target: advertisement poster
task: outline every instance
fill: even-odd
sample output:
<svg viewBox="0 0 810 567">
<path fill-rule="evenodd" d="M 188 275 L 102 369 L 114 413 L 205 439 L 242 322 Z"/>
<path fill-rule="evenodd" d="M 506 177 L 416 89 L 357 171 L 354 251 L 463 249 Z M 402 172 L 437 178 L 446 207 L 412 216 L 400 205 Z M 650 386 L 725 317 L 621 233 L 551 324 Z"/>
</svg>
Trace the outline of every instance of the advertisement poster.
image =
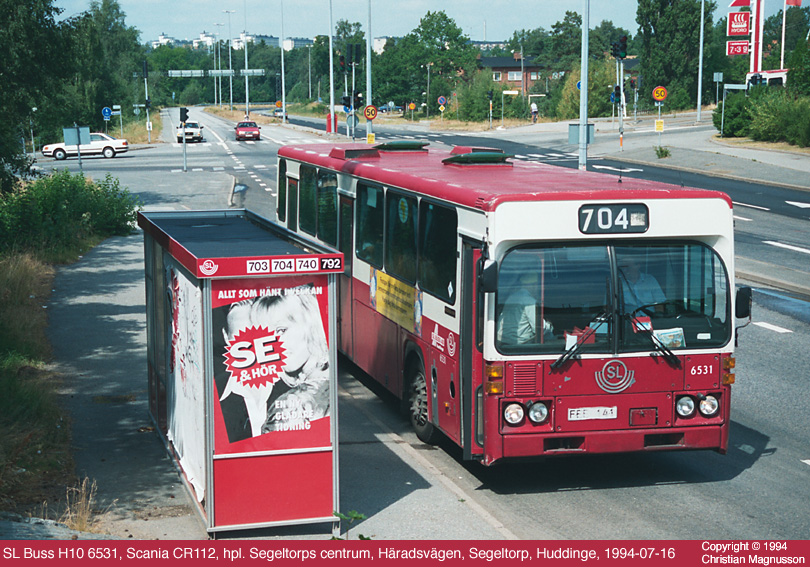
<svg viewBox="0 0 810 567">
<path fill-rule="evenodd" d="M 420 337 L 422 333 L 422 292 L 408 284 L 371 267 L 370 282 L 370 301 L 373 308 L 379 313 L 387 317 L 403 327 L 412 331 Z"/>
<path fill-rule="evenodd" d="M 166 280 L 169 285 L 168 294 L 171 310 L 169 377 L 167 392 L 169 399 L 168 427 L 167 436 L 172 443 L 188 480 L 193 488 L 198 501 L 203 501 L 205 484 L 205 456 L 204 437 L 198 433 L 204 429 L 204 388 L 202 314 L 201 294 L 196 285 L 186 278 L 181 270 L 170 263 L 167 265 Z"/>
<path fill-rule="evenodd" d="M 251 279 L 213 280 L 212 285 L 214 376 L 216 384 L 214 405 L 215 415 L 215 454 L 221 454 L 324 447 L 330 447 L 330 376 L 328 338 L 328 281 L 326 275 L 306 275 Z"/>
</svg>

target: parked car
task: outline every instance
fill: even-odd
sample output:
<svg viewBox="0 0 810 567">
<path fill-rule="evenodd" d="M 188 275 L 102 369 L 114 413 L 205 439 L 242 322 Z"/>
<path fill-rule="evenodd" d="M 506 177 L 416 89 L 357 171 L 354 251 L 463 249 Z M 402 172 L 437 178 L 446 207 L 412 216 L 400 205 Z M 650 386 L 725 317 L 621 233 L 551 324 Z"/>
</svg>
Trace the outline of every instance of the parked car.
<svg viewBox="0 0 810 567">
<path fill-rule="evenodd" d="M 66 145 L 62 143 L 49 144 L 42 147 L 41 151 L 44 156 L 49 157 L 53 157 L 57 160 L 63 160 L 69 157 L 78 155 L 80 149 L 82 156 L 98 155 L 102 155 L 106 158 L 111 158 L 120 153 L 124 153 L 128 151 L 128 142 L 124 139 L 117 139 L 103 133 L 90 133 L 90 143 L 78 146 L 74 145 Z"/>
<path fill-rule="evenodd" d="M 235 128 L 235 138 L 237 141 L 242 140 L 260 140 L 260 127 L 255 122 L 249 121 L 242 121 L 237 124 Z"/>
<path fill-rule="evenodd" d="M 196 122 L 185 122 L 185 135 L 186 141 L 194 141 L 203 142 L 203 126 Z M 176 129 L 177 142 L 180 143 L 183 141 L 183 133 L 184 131 L 182 123 Z"/>
</svg>

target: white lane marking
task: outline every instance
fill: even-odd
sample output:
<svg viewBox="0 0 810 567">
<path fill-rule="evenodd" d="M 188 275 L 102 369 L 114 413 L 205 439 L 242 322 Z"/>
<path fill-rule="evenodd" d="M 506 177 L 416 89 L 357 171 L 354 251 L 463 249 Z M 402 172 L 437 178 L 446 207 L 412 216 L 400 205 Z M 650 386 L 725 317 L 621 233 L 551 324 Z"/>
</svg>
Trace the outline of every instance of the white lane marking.
<svg viewBox="0 0 810 567">
<path fill-rule="evenodd" d="M 793 333 L 793 331 L 788 329 L 783 328 L 769 323 L 763 322 L 754 322 L 753 324 L 763 328 L 769 330 L 782 334 L 789 333 Z"/>
<path fill-rule="evenodd" d="M 805 459 L 807 460 L 801 460 L 801 462 L 807 465 L 810 465 L 810 459 Z"/>
<path fill-rule="evenodd" d="M 644 169 L 631 168 L 627 168 L 621 169 L 610 166 L 594 165 L 592 167 L 595 169 L 602 169 L 620 172 L 626 173 L 629 172 L 642 172 Z M 553 155 L 552 153 L 548 155 Z"/>
<path fill-rule="evenodd" d="M 225 168 L 223 167 L 213 167 L 213 171 L 224 171 Z"/>
<path fill-rule="evenodd" d="M 742 217 L 735 215 L 732 217 L 736 220 L 744 221 L 748 222 L 752 222 L 753 220 L 753 219 Z"/>
<path fill-rule="evenodd" d="M 265 165 L 256 165 L 255 168 L 258 169 L 265 169 L 268 167 Z"/>
<path fill-rule="evenodd" d="M 761 210 L 765 211 L 769 211 L 772 209 L 768 208 L 739 202 L 732 201 L 734 205 Z"/>
<path fill-rule="evenodd" d="M 806 208 L 810 208 L 810 203 L 798 202 L 789 201 L 785 201 L 787 204 L 801 208 L 806 209 Z"/>
<path fill-rule="evenodd" d="M 810 254 L 810 249 L 803 248 L 773 241 L 763 241 L 763 243 L 782 248 L 790 250 L 807 254 Z"/>
</svg>

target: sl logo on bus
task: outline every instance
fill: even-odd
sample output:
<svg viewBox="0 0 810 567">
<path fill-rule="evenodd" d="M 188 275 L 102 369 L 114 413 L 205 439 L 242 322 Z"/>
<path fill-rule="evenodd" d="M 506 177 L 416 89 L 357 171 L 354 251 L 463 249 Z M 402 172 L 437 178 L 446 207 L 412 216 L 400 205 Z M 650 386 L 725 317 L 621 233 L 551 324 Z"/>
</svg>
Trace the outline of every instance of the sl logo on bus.
<svg viewBox="0 0 810 567">
<path fill-rule="evenodd" d="M 621 392 L 629 388 L 635 382 L 634 377 L 634 371 L 628 370 L 626 365 L 620 360 L 611 360 L 606 363 L 601 371 L 596 371 L 595 376 L 596 382 L 599 387 L 606 392 L 612 394 Z"/>
</svg>

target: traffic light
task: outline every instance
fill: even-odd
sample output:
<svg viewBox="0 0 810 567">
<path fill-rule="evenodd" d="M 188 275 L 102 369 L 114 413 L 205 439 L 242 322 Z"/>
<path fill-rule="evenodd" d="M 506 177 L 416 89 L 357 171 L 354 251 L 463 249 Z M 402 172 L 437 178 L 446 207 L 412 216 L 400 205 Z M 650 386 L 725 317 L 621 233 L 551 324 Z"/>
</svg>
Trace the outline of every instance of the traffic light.
<svg viewBox="0 0 810 567">
<path fill-rule="evenodd" d="M 621 104 L 622 101 L 621 96 L 621 87 L 617 84 L 614 88 L 614 102 L 617 104 Z"/>
<path fill-rule="evenodd" d="M 145 108 L 147 109 L 151 109 L 151 99 L 147 98 L 145 101 Z"/>
<path fill-rule="evenodd" d="M 619 44 L 615 42 L 611 44 L 611 56 L 614 58 L 619 58 Z"/>
<path fill-rule="evenodd" d="M 489 90 L 487 93 L 487 98 L 491 101 L 493 98 L 493 90 Z"/>
<path fill-rule="evenodd" d="M 340 57 L 339 55 L 339 65 L 341 70 L 345 72 L 346 68 L 345 61 L 345 56 L 341 55 Z"/>
<path fill-rule="evenodd" d="M 347 108 L 351 107 L 352 103 L 351 97 L 348 95 L 344 95 L 342 98 L 342 103 L 345 108 Z"/>
<path fill-rule="evenodd" d="M 183 123 L 187 122 L 188 118 L 188 108 L 184 107 L 180 107 L 180 122 Z"/>
<path fill-rule="evenodd" d="M 631 90 L 635 90 L 636 88 L 636 83 L 635 79 L 631 77 L 630 82 L 630 86 Z"/>
<path fill-rule="evenodd" d="M 146 60 L 144 60 L 143 63 L 143 76 L 145 79 L 148 78 L 148 65 Z"/>
<path fill-rule="evenodd" d="M 355 91 L 354 93 L 353 104 L 354 109 L 358 109 L 362 107 L 363 106 L 362 101 L 362 96 L 363 96 L 361 91 Z"/>
<path fill-rule="evenodd" d="M 627 46 L 628 36 L 624 35 L 620 37 L 618 47 L 618 58 L 623 59 L 627 57 Z"/>
</svg>

